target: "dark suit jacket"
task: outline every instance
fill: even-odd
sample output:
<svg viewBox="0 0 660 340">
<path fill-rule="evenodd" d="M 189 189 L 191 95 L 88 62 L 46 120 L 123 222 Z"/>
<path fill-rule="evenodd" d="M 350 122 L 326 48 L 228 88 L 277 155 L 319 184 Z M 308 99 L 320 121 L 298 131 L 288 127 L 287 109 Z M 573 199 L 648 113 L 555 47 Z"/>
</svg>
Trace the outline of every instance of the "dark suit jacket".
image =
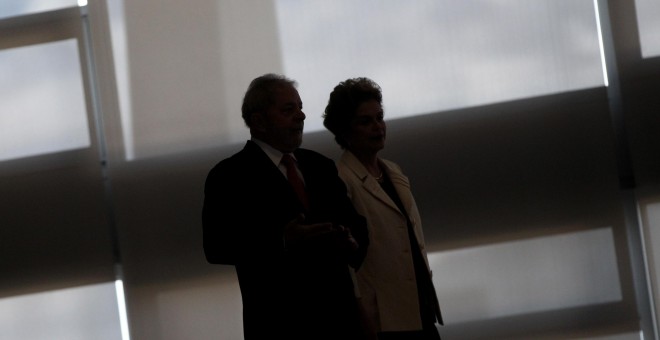
<svg viewBox="0 0 660 340">
<path fill-rule="evenodd" d="M 206 181 L 203 214 L 203 240 L 206 257 L 210 263 L 235 265 L 243 301 L 244 334 L 246 339 L 269 339 L 282 337 L 288 339 L 357 339 L 358 329 L 356 304 L 348 264 L 358 267 L 364 257 L 368 239 L 365 219 L 356 212 L 346 194 L 345 186 L 339 177 L 333 161 L 313 151 L 300 149 L 294 152 L 305 181 L 310 207 L 309 211 L 305 211 L 285 177 L 255 142 L 248 141 L 243 150 L 217 164 L 209 173 Z M 330 239 L 295 247 L 284 247 L 283 227 L 303 211 L 309 223 L 329 221 L 349 228 L 360 245 L 360 251 L 347 258 L 344 252 L 337 252 Z"/>
</svg>

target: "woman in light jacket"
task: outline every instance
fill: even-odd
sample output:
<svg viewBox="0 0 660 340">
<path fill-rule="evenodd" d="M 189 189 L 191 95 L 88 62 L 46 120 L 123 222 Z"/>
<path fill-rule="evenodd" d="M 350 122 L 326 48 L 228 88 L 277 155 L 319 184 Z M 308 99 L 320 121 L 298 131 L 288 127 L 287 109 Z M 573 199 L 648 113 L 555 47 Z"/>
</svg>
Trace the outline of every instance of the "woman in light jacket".
<svg viewBox="0 0 660 340">
<path fill-rule="evenodd" d="M 380 87 L 369 78 L 354 78 L 339 83 L 332 92 L 323 116 L 325 127 L 333 133 L 336 141 L 344 151 L 337 165 L 340 176 L 347 185 L 349 195 L 355 207 L 368 221 L 370 244 L 365 260 L 356 274 L 358 288 L 365 319 L 365 328 L 379 339 L 440 339 L 435 323 L 443 324 L 428 264 L 419 212 L 412 194 L 409 181 L 397 164 L 378 157 L 378 152 L 384 148 L 386 136 L 386 125 L 383 119 L 382 95 Z"/>
</svg>

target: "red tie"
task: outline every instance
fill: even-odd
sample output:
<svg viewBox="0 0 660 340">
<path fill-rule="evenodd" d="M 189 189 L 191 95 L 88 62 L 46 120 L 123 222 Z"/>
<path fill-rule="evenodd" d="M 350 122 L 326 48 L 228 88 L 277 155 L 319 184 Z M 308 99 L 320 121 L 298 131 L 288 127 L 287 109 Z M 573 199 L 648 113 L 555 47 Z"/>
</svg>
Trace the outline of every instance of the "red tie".
<svg viewBox="0 0 660 340">
<path fill-rule="evenodd" d="M 284 154 L 280 162 L 286 167 L 287 171 L 287 176 L 288 180 L 293 188 L 303 206 L 307 209 L 309 208 L 307 196 L 305 190 L 305 186 L 302 180 L 299 175 L 296 167 L 294 158 L 289 154 Z"/>
</svg>

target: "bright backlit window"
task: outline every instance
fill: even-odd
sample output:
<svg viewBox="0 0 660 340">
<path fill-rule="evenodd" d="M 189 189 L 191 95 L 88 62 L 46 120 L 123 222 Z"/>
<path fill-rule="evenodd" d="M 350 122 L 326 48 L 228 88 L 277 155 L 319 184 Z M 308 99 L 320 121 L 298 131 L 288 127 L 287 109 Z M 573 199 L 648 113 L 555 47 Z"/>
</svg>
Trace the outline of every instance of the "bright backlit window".
<svg viewBox="0 0 660 340">
<path fill-rule="evenodd" d="M 306 131 L 322 129 L 320 116 L 327 103 L 328 95 L 337 83 L 350 77 L 365 76 L 372 78 L 383 87 L 386 116 L 390 118 L 435 112 L 451 109 L 600 86 L 604 85 L 593 0 L 564 1 L 470 0 L 465 1 L 425 0 L 411 2 L 395 0 L 363 1 L 344 0 L 328 1 L 308 1 L 280 0 L 276 2 L 285 73 L 301 83 L 301 95 L 307 109 Z"/>
<path fill-rule="evenodd" d="M 185 18 L 173 16 L 169 22 L 149 15 L 148 6 L 118 0 L 108 1 L 126 158 L 132 159 L 191 150 L 221 143 L 240 143 L 249 136 L 240 116 L 241 99 L 248 84 L 255 77 L 268 72 L 282 73 L 298 81 L 306 115 L 305 132 L 324 130 L 321 117 L 331 91 L 339 82 L 349 78 L 364 76 L 372 78 L 383 88 L 386 119 L 393 119 L 538 96 L 605 86 L 594 0 L 557 1 L 553 0 L 522 1 L 518 0 L 421 0 L 411 1 L 389 0 L 276 0 L 262 4 L 248 1 L 223 1 L 192 6 L 168 1 L 162 13 L 189 12 Z"/>
<path fill-rule="evenodd" d="M 660 56 L 660 1 L 654 0 L 636 0 L 635 3 L 636 7 L 642 56 L 645 58 Z"/>
<path fill-rule="evenodd" d="M 0 340 L 49 340 L 53 339 L 84 340 L 92 339 L 99 340 L 129 340 L 122 337 L 117 299 L 117 294 L 114 283 L 99 284 L 11 297 L 0 299 Z"/>
<path fill-rule="evenodd" d="M 0 18 L 3 18 L 21 15 L 31 14 L 64 8 L 78 6 L 80 1 L 76 0 L 2 0 L 0 3 Z"/>
<path fill-rule="evenodd" d="M 81 148 L 90 146 L 90 139 L 80 63 L 76 39 L 60 41 L 5 50 L 0 50 L 0 93 L 0 125 L 2 129 L 0 136 L 0 161 Z"/>
<path fill-rule="evenodd" d="M 434 275 L 433 280 L 444 308 L 443 315 L 445 321 L 449 324 L 518 315 L 619 301 L 622 297 L 614 240 L 611 228 L 602 228 L 568 234 L 564 234 L 429 254 L 429 264 L 435 273 L 453 273 L 449 275 Z"/>
</svg>

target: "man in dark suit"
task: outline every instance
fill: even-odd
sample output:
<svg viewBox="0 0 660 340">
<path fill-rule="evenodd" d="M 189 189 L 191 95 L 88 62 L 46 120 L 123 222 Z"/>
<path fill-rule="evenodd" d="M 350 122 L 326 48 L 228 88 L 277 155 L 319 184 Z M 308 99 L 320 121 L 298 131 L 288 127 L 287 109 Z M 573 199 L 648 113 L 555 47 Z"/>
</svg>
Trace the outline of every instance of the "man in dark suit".
<svg viewBox="0 0 660 340">
<path fill-rule="evenodd" d="M 360 339 L 362 335 L 358 320 L 357 304 L 349 266 L 357 269 L 364 258 L 368 240 L 365 220 L 354 209 L 346 194 L 345 186 L 339 177 L 333 161 L 313 151 L 300 148 L 305 116 L 295 82 L 281 75 L 268 74 L 252 80 L 243 100 L 242 116 L 250 130 L 251 138 L 242 150 L 217 164 L 209 173 L 206 181 L 203 214 L 203 239 L 205 255 L 209 263 L 235 265 L 242 296 L 245 339 Z M 293 159 L 292 166 L 285 161 L 290 155 Z"/>
</svg>

